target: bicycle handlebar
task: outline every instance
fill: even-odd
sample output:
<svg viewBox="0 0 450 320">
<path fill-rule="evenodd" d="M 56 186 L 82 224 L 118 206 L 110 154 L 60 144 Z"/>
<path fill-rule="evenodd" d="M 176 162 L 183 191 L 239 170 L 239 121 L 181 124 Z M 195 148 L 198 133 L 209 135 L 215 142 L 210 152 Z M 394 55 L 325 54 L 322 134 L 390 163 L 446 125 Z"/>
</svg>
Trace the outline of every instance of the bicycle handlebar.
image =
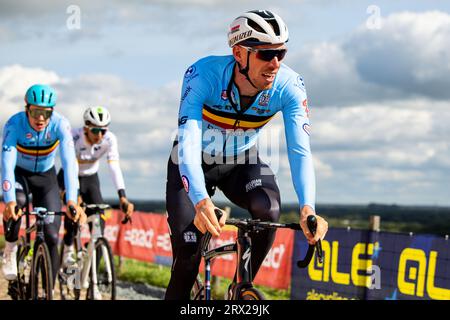
<svg viewBox="0 0 450 320">
<path fill-rule="evenodd" d="M 226 225 L 233 225 L 239 228 L 249 231 L 258 231 L 270 228 L 274 229 L 279 228 L 287 228 L 295 230 L 302 230 L 300 224 L 294 223 L 278 223 L 248 219 L 235 219 L 231 218 L 226 221 Z M 318 240 L 315 245 L 309 245 L 304 259 L 296 261 L 299 268 L 306 268 L 312 260 L 315 248 L 317 248 L 317 252 L 319 261 L 321 264 L 323 260 L 323 255 L 321 243 L 321 240 Z M 202 238 L 201 243 L 195 256 L 198 256 L 199 252 L 203 257 L 207 249 L 208 245 L 211 239 L 212 235 L 211 233 L 207 231 Z M 307 224 L 308 228 L 313 235 L 315 235 L 317 227 L 317 218 L 313 215 L 307 216 Z M 222 215 L 222 211 L 216 208 L 215 211 L 218 221 Z"/>
<path fill-rule="evenodd" d="M 235 226 L 242 229 L 250 231 L 257 231 L 266 229 L 270 228 L 274 229 L 279 228 L 287 228 L 295 230 L 302 230 L 300 224 L 294 223 L 276 223 L 264 221 L 255 220 L 247 219 L 243 220 L 237 219 L 230 219 L 226 221 L 226 224 Z M 318 240 L 315 245 L 309 245 L 307 252 L 304 259 L 296 261 L 299 268 L 304 268 L 308 266 L 312 259 L 314 253 L 314 249 L 317 248 L 318 258 L 320 263 L 322 263 L 323 255 L 322 251 L 321 240 Z M 315 235 L 317 227 L 317 218 L 313 215 L 307 216 L 307 224 L 308 228 L 313 235 Z"/>
<path fill-rule="evenodd" d="M 108 204 L 87 204 L 83 203 L 81 206 L 86 209 L 102 210 L 111 209 L 113 208 Z M 131 225 L 132 221 L 131 217 L 127 216 L 125 216 L 125 218 L 120 222 L 123 224 L 125 224 L 129 222 Z M 120 209 L 124 212 L 126 212 L 128 208 L 128 204 L 124 204 L 123 208 L 121 205 Z"/>
<path fill-rule="evenodd" d="M 112 207 L 108 204 L 87 204 L 83 203 L 81 206 L 84 208 L 92 209 L 96 209 L 101 210 L 109 209 Z"/>
</svg>

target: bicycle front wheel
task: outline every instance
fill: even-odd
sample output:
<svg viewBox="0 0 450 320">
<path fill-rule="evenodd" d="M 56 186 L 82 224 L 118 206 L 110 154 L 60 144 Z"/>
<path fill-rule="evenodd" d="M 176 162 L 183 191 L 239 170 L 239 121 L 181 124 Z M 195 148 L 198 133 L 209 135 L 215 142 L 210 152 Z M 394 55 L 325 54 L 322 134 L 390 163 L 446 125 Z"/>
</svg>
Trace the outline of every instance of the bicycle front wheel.
<svg viewBox="0 0 450 320">
<path fill-rule="evenodd" d="M 80 269 L 79 264 L 82 264 L 82 261 L 76 261 L 74 265 L 66 266 L 63 261 L 64 251 L 64 242 L 62 242 L 60 248 L 60 269 L 58 273 L 58 279 L 60 292 L 60 296 L 61 300 L 79 300 L 81 291 L 80 276 L 81 272 Z"/>
<path fill-rule="evenodd" d="M 47 245 L 43 242 L 42 242 L 35 245 L 33 259 L 33 264 L 31 272 L 31 299 L 36 300 L 52 300 L 53 281 L 53 277 L 50 254 Z"/>
<path fill-rule="evenodd" d="M 250 287 L 242 289 L 239 295 L 238 300 L 265 300 L 265 298 L 264 296 L 260 291 L 253 287 Z"/>
<path fill-rule="evenodd" d="M 18 249 L 17 254 L 17 268 L 18 272 L 17 277 L 17 285 L 16 292 L 11 290 L 13 294 L 12 296 L 13 300 L 21 299 L 24 300 L 29 300 L 31 294 L 30 277 L 32 266 L 32 261 L 31 256 L 32 252 L 30 253 L 31 248 L 27 243 L 24 236 L 22 236 L 19 241 Z"/>
<path fill-rule="evenodd" d="M 106 238 L 100 237 L 102 238 L 97 239 L 93 252 L 90 274 L 89 288 L 87 294 L 87 299 L 92 300 L 116 300 L 116 277 L 113 256 L 111 248 Z"/>
<path fill-rule="evenodd" d="M 197 277 L 193 286 L 191 290 L 191 299 L 194 300 L 205 300 L 205 288 L 199 275 L 197 275 Z"/>
</svg>

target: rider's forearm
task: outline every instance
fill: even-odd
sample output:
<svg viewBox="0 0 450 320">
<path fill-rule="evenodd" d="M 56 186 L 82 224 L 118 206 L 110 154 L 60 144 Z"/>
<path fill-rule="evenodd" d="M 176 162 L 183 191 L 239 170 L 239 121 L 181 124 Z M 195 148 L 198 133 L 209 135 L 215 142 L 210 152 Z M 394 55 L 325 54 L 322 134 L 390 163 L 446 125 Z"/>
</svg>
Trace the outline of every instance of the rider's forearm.
<svg viewBox="0 0 450 320">
<path fill-rule="evenodd" d="M 2 188 L 4 201 L 7 202 L 16 201 L 15 188 L 15 175 L 14 170 L 16 166 L 17 158 L 17 152 L 16 145 L 17 141 L 15 131 L 11 126 L 9 120 L 3 130 L 3 137 L 2 154 L 1 156 L 2 160 L 1 162 L 2 166 L 1 170 L 2 182 Z"/>
<path fill-rule="evenodd" d="M 73 201 L 75 204 L 77 201 L 77 197 L 79 185 L 78 180 L 78 167 L 76 159 L 75 149 L 69 123 L 67 121 L 63 121 L 60 125 L 59 133 L 60 137 L 60 151 L 61 161 L 64 172 L 64 184 L 66 188 L 66 202 Z"/>
<path fill-rule="evenodd" d="M 125 190 L 125 184 L 122 171 L 120 167 L 120 164 L 118 160 L 108 160 L 108 165 L 111 177 L 115 187 L 118 192 L 121 190 Z"/>
<path fill-rule="evenodd" d="M 188 120 L 181 130 L 179 130 L 179 136 L 178 153 L 180 177 L 181 177 L 184 188 L 193 204 L 195 205 L 200 201 L 209 197 L 208 193 L 205 186 L 205 180 L 203 170 L 201 165 L 202 161 L 201 157 L 202 155 L 202 138 L 201 121 L 193 120 Z"/>
<path fill-rule="evenodd" d="M 2 187 L 4 202 L 16 201 L 15 186 L 15 176 L 14 169 L 16 165 L 16 161 L 17 153 L 16 149 L 12 150 L 12 149 L 6 153 L 3 149 L 2 158 L 2 167 L 1 171 L 2 177 Z"/>
</svg>

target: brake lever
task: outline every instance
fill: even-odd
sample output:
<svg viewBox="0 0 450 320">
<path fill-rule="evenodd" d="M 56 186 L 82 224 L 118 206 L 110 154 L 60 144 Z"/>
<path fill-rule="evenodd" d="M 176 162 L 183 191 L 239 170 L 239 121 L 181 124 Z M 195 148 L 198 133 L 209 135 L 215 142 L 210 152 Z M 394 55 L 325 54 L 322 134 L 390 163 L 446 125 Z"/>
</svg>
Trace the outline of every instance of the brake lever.
<svg viewBox="0 0 450 320">
<path fill-rule="evenodd" d="M 308 266 L 313 257 L 315 248 L 317 249 L 317 253 L 319 262 L 322 263 L 323 261 L 323 253 L 321 244 L 321 240 L 318 240 L 315 245 L 309 245 L 308 248 L 305 258 L 302 260 L 297 261 L 297 266 L 300 268 L 304 268 Z M 317 228 L 317 220 L 315 216 L 311 215 L 307 217 L 307 226 L 310 232 L 314 235 L 315 235 Z"/>
<path fill-rule="evenodd" d="M 311 215 L 309 217 L 308 215 L 307 224 L 308 228 L 313 235 L 313 237 L 316 233 L 317 229 L 317 220 L 315 216 Z M 318 259 L 319 263 L 323 263 L 323 254 L 321 241 L 320 239 L 316 242 L 315 247 L 317 250 Z"/>
</svg>

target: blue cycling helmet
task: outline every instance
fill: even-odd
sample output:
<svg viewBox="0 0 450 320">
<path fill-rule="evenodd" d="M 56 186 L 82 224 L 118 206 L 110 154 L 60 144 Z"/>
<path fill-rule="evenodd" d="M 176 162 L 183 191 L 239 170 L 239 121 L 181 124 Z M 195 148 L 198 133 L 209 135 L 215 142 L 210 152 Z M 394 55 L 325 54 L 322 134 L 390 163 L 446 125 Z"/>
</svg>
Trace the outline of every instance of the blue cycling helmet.
<svg viewBox="0 0 450 320">
<path fill-rule="evenodd" d="M 54 107 L 56 103 L 56 97 L 57 99 L 56 93 L 54 89 L 47 85 L 35 84 L 28 89 L 25 95 L 25 102 L 30 105 L 34 105 L 42 107 Z"/>
</svg>

